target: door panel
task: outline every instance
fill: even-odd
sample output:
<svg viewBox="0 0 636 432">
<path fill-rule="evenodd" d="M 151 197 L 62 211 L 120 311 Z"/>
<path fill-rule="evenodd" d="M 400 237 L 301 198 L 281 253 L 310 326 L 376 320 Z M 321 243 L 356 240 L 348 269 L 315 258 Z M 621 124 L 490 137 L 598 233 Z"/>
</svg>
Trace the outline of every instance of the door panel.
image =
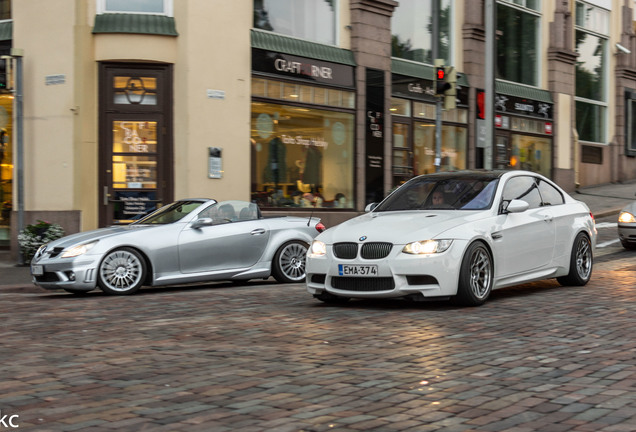
<svg viewBox="0 0 636 432">
<path fill-rule="evenodd" d="M 249 267 L 255 264 L 261 256 L 269 239 L 269 228 L 263 220 L 232 222 L 195 229 L 187 228 L 182 231 L 179 238 L 179 256 L 181 271 L 185 273 L 190 273 L 216 271 Z"/>
</svg>

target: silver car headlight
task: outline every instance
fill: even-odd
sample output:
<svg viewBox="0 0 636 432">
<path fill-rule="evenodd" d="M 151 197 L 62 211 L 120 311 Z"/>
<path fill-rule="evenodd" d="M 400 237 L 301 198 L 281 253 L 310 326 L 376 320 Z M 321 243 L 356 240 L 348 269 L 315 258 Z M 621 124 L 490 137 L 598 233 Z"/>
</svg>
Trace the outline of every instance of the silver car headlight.
<svg viewBox="0 0 636 432">
<path fill-rule="evenodd" d="M 634 215 L 628 212 L 621 212 L 618 218 L 618 222 L 623 223 L 635 223 L 636 219 Z"/>
<path fill-rule="evenodd" d="M 402 251 L 403 253 L 414 254 L 430 254 L 441 253 L 447 250 L 452 244 L 452 240 L 448 239 L 443 239 L 439 240 L 430 240 L 418 241 L 410 243 L 405 246 Z"/>
<path fill-rule="evenodd" d="M 63 258 L 75 257 L 83 254 L 87 252 L 95 246 L 98 241 L 93 242 L 74 246 L 66 250 L 61 256 Z"/>
<path fill-rule="evenodd" d="M 318 240 L 314 240 L 311 245 L 310 247 L 307 255 L 310 257 L 318 257 L 326 255 L 326 244 L 323 242 Z"/>
</svg>

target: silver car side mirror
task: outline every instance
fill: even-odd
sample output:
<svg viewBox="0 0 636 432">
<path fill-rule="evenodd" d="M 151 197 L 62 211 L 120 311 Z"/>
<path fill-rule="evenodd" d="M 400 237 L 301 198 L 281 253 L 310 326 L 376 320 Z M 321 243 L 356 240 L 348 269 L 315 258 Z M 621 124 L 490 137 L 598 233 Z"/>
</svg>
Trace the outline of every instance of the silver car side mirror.
<svg viewBox="0 0 636 432">
<path fill-rule="evenodd" d="M 213 219 L 208 217 L 203 217 L 205 218 L 200 218 L 194 221 L 190 226 L 194 229 L 198 229 L 205 226 L 209 226 L 213 225 Z"/>
</svg>

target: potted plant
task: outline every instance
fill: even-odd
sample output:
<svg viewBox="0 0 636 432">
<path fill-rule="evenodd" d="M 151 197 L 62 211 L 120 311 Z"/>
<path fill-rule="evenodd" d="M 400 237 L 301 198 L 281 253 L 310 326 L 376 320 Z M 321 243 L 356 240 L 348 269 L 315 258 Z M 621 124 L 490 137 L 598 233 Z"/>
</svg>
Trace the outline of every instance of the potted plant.
<svg viewBox="0 0 636 432">
<path fill-rule="evenodd" d="M 18 235 L 18 240 L 25 262 L 30 262 L 39 247 L 64 236 L 64 231 L 60 225 L 40 220 L 36 223 L 27 225 Z"/>
</svg>

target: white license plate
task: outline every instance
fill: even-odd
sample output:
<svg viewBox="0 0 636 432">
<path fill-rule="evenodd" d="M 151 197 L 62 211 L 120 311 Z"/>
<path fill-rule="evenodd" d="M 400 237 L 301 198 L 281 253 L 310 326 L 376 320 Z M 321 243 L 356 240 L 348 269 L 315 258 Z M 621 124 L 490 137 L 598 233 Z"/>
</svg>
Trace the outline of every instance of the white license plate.
<svg viewBox="0 0 636 432">
<path fill-rule="evenodd" d="M 338 275 L 343 276 L 373 277 L 378 275 L 378 270 L 376 265 L 350 265 L 338 264 Z"/>
<path fill-rule="evenodd" d="M 32 265 L 31 268 L 31 274 L 35 276 L 40 276 L 44 274 L 44 269 L 42 265 Z"/>
</svg>

